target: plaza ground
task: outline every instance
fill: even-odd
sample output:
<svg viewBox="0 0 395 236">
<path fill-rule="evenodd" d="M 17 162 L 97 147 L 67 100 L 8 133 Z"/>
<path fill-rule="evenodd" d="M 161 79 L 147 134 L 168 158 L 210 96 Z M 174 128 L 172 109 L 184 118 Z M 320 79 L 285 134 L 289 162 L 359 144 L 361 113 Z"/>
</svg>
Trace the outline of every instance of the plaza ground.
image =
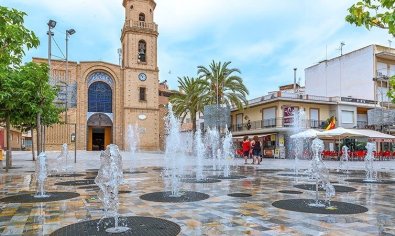
<svg viewBox="0 0 395 236">
<path fill-rule="evenodd" d="M 180 235 L 395 235 L 395 184 L 373 184 L 351 183 L 344 180 L 348 177 L 334 173 L 329 176 L 336 184 L 356 188 L 355 192 L 337 193 L 333 200 L 361 205 L 369 209 L 365 213 L 346 215 L 331 215 L 306 213 L 283 210 L 272 206 L 272 203 L 278 200 L 296 198 L 313 199 L 315 192 L 294 188 L 295 183 L 309 183 L 308 178 L 284 176 L 280 174 L 291 174 L 294 166 L 294 160 L 264 159 L 261 165 L 244 165 L 244 160 L 238 159 L 234 161 L 235 167 L 231 173 L 245 176 L 248 178 L 236 180 L 223 180 L 218 183 L 204 184 L 182 183 L 182 190 L 195 191 L 207 194 L 211 197 L 203 201 L 179 203 L 163 203 L 140 200 L 140 196 L 147 193 L 164 191 L 164 185 L 161 175 L 161 171 L 156 168 L 164 166 L 163 153 L 138 153 L 138 158 L 133 167 L 146 173 L 124 175 L 125 183 L 119 189 L 132 192 L 120 195 L 120 213 L 124 216 L 147 216 L 165 219 L 180 225 L 181 229 Z M 82 177 L 69 177 L 47 178 L 46 191 L 67 191 L 80 193 L 79 197 L 62 201 L 42 203 L 1 203 L 0 231 L 1 235 L 47 235 L 64 226 L 87 220 L 100 219 L 103 215 L 101 202 L 97 199 L 97 190 L 88 188 L 82 189 L 77 186 L 66 186 L 54 185 L 58 182 L 73 180 L 82 180 L 91 174 L 85 170 L 100 168 L 100 152 L 78 151 L 75 172 L 87 175 Z M 35 190 L 34 163 L 29 152 L 13 152 L 13 166 L 21 168 L 9 170 L 9 174 L 2 171 L 0 185 L 0 198 Z M 381 177 L 390 180 L 395 180 L 395 161 L 376 161 L 375 165 Z M 48 152 L 49 169 L 56 167 L 55 160 L 60 152 Z M 122 153 L 124 170 L 131 168 L 131 161 L 128 153 Z M 364 162 L 350 162 L 350 170 L 364 170 Z M 188 173 L 195 171 L 194 158 L 189 158 L 186 169 Z M 252 197 L 240 198 L 229 197 L 229 193 L 250 193 Z M 335 161 L 325 161 L 329 169 L 336 169 L 339 163 Z M 303 192 L 297 195 L 280 193 L 279 190 L 294 190 Z M 309 165 L 309 161 L 301 160 L 298 165 L 305 170 Z M 219 172 L 206 170 L 205 175 L 215 175 Z M 212 163 L 206 159 L 205 166 L 210 167 Z M 359 177 L 364 178 L 363 172 L 359 171 Z M 270 169 L 267 173 L 258 169 Z M 71 160 L 74 153 L 70 152 Z"/>
</svg>

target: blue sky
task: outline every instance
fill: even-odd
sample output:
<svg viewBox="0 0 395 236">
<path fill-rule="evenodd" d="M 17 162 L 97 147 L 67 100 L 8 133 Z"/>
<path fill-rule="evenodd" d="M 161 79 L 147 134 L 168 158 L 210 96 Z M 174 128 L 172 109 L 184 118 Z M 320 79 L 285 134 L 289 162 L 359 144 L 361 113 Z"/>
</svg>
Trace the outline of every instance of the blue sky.
<svg viewBox="0 0 395 236">
<path fill-rule="evenodd" d="M 304 84 L 304 69 L 324 59 L 334 57 L 340 54 L 338 49 L 341 41 L 345 42 L 344 53 L 372 44 L 388 45 L 388 40 L 395 41 L 383 30 L 376 29 L 371 31 L 350 25 L 344 21 L 348 9 L 357 0 L 277 0 L 156 0 L 155 21 L 159 26 L 158 59 L 161 81 L 167 80 L 171 88 L 177 89 L 177 76 L 195 76 L 198 64 L 208 66 L 213 59 L 217 61 L 232 61 L 231 66 L 239 68 L 246 85 L 250 91 L 249 99 L 267 94 L 270 91 L 277 90 L 279 85 L 293 83 L 293 68 L 298 68 L 297 76 Z M 124 19 L 124 11 L 121 0 L 0 0 L 0 5 L 15 8 L 26 12 L 25 25 L 39 36 L 41 43 L 39 49 L 29 51 L 25 57 L 25 61 L 30 61 L 32 57 L 47 57 L 47 23 L 49 19 L 56 20 L 55 39 L 61 49 L 65 52 L 65 31 L 72 27 L 78 32 L 71 36 L 69 43 L 69 59 L 76 61 L 86 61 L 99 60 L 118 64 L 117 50 L 120 46 L 120 34 Z M 53 54 L 62 57 L 61 51 L 53 44 Z"/>
</svg>

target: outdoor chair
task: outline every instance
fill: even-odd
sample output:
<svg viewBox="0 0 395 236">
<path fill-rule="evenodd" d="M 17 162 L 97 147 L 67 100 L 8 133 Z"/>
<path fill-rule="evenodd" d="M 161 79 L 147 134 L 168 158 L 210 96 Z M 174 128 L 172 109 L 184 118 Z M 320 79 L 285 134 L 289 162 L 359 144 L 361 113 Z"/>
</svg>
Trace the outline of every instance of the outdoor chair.
<svg viewBox="0 0 395 236">
<path fill-rule="evenodd" d="M 387 150 L 387 152 L 386 150 L 383 154 L 383 160 L 390 160 L 391 156 L 391 152 Z"/>
</svg>

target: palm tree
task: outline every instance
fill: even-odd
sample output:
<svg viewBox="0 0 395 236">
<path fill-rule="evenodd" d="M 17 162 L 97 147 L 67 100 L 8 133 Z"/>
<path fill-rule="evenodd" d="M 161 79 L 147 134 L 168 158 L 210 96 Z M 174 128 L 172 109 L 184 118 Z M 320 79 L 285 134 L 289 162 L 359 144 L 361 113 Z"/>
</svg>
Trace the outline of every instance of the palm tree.
<svg viewBox="0 0 395 236">
<path fill-rule="evenodd" d="M 244 105 L 248 104 L 246 96 L 250 93 L 246 87 L 243 83 L 243 79 L 234 73 L 241 74 L 240 70 L 236 68 L 228 68 L 231 62 L 227 62 L 223 63 L 219 62 L 217 63 L 213 60 L 208 69 L 203 66 L 198 66 L 198 75 L 200 79 L 202 85 L 207 94 L 205 101 L 209 103 L 206 104 L 225 104 L 228 106 L 235 106 L 239 109 L 242 109 Z"/>
<path fill-rule="evenodd" d="M 205 104 L 203 97 L 205 97 L 203 87 L 201 83 L 199 83 L 198 79 L 188 77 L 188 76 L 181 77 L 183 78 L 178 77 L 179 88 L 181 91 L 171 96 L 169 99 L 173 106 L 173 110 L 176 116 L 182 117 L 183 122 L 187 114 L 190 114 L 192 122 L 192 129 L 194 133 L 196 130 L 196 113 L 202 111 Z"/>
</svg>

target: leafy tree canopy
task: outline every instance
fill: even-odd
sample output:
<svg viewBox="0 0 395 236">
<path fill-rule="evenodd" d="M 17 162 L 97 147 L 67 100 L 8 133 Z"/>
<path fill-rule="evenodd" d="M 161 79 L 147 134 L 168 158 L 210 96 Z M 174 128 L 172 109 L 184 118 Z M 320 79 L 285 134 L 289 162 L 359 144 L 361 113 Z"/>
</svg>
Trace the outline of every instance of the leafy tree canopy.
<svg viewBox="0 0 395 236">
<path fill-rule="evenodd" d="M 39 40 L 33 32 L 24 27 L 24 17 L 26 13 L 19 11 L 15 9 L 10 9 L 6 7 L 0 6 L 0 67 L 7 67 L 20 64 L 25 53 L 25 46 L 27 49 L 36 48 L 39 44 Z"/>
<path fill-rule="evenodd" d="M 243 79 L 237 74 L 241 74 L 240 70 L 236 68 L 229 68 L 230 61 L 224 63 L 212 61 L 208 68 L 204 66 L 198 66 L 198 74 L 201 82 L 204 88 L 207 93 L 205 100 L 210 104 L 216 104 L 217 102 L 220 104 L 226 104 L 228 107 L 233 105 L 242 110 L 243 106 L 248 104 L 246 96 L 250 93 L 246 87 L 243 82 Z"/>
</svg>

